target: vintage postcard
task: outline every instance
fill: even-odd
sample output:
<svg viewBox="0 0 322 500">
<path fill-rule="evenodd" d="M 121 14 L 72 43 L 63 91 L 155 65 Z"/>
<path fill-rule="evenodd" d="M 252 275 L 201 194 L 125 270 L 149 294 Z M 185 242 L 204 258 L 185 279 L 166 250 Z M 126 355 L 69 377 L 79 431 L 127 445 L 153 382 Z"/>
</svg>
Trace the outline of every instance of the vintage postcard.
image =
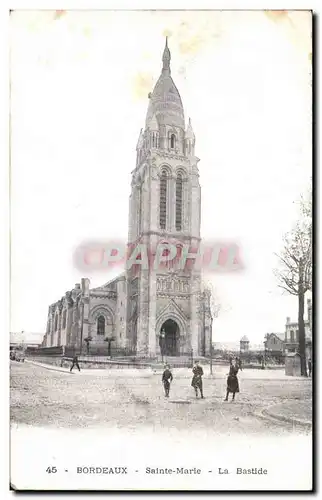
<svg viewBox="0 0 322 500">
<path fill-rule="evenodd" d="M 10 409 L 10 484 L 12 490 L 195 491 L 313 491 L 312 440 L 312 381 L 315 371 L 314 334 L 314 299 L 312 289 L 312 11 L 148 10 L 13 10 L 10 14 L 10 198 L 11 228 Z"/>
</svg>

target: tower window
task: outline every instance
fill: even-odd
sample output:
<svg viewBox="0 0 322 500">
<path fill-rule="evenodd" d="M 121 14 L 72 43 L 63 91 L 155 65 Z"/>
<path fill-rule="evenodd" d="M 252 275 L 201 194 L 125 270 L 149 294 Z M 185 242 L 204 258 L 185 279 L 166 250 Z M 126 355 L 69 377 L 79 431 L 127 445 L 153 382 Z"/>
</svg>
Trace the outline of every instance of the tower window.
<svg viewBox="0 0 322 500">
<path fill-rule="evenodd" d="M 176 230 L 181 232 L 182 228 L 182 207 L 183 187 L 183 183 L 182 174 L 179 173 L 177 176 L 176 183 Z"/>
<path fill-rule="evenodd" d="M 293 342 L 294 342 L 294 332 L 292 329 L 290 332 L 290 341 Z"/>
<path fill-rule="evenodd" d="M 97 335 L 105 335 L 105 319 L 102 315 L 98 317 L 97 322 Z"/>
<path fill-rule="evenodd" d="M 57 331 L 58 327 L 58 314 L 57 316 L 56 314 L 55 319 L 54 331 Z"/>
<path fill-rule="evenodd" d="M 170 139 L 170 148 L 173 149 L 175 148 L 176 138 L 175 134 L 171 134 Z"/>
<path fill-rule="evenodd" d="M 166 229 L 167 206 L 167 175 L 165 171 L 163 171 L 161 175 L 160 184 L 160 221 L 159 219 L 161 229 Z"/>
</svg>

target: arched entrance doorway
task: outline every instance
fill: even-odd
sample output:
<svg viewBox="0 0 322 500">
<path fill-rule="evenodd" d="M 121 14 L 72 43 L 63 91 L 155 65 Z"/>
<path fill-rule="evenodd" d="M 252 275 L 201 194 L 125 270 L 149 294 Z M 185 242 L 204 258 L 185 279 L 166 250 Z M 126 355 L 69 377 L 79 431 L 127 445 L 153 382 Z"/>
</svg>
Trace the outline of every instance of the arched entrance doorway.
<svg viewBox="0 0 322 500">
<path fill-rule="evenodd" d="M 179 328 L 176 322 L 172 319 L 168 319 L 162 324 L 160 332 L 160 344 L 161 354 L 163 350 L 163 355 L 170 356 L 177 356 L 179 349 L 178 341 L 179 335 Z"/>
</svg>

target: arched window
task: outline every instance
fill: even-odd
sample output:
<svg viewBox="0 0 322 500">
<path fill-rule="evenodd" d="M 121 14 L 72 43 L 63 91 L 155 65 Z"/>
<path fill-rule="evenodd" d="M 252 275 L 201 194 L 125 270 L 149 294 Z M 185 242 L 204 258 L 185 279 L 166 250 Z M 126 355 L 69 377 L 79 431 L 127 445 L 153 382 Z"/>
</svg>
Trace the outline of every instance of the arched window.
<svg viewBox="0 0 322 500">
<path fill-rule="evenodd" d="M 293 342 L 294 342 L 294 332 L 292 329 L 290 332 L 290 341 Z"/>
<path fill-rule="evenodd" d="M 183 183 L 182 175 L 180 172 L 177 176 L 176 183 L 176 230 L 181 232 L 182 228 L 182 213 Z"/>
<path fill-rule="evenodd" d="M 161 229 L 166 229 L 167 206 L 167 175 L 166 171 L 162 171 L 160 182 L 160 218 L 159 220 Z"/>
<path fill-rule="evenodd" d="M 155 134 L 153 131 L 152 136 L 152 147 L 155 147 Z"/>
<path fill-rule="evenodd" d="M 97 322 L 97 335 L 105 335 L 105 317 L 101 315 L 101 316 L 98 317 Z"/>
<path fill-rule="evenodd" d="M 170 147 L 171 149 L 175 149 L 176 138 L 175 134 L 171 134 L 170 139 Z"/>
<path fill-rule="evenodd" d="M 57 331 L 58 327 L 58 316 L 56 313 L 55 320 L 54 331 Z"/>
</svg>

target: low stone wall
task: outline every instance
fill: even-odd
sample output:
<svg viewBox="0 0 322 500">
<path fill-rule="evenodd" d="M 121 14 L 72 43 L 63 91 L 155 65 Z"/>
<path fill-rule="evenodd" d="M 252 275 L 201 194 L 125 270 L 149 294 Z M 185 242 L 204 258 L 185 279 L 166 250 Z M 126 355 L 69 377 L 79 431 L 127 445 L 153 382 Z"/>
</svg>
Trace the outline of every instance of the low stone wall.
<svg viewBox="0 0 322 500">
<path fill-rule="evenodd" d="M 134 361 L 133 358 L 128 360 L 115 358 L 109 359 L 106 357 L 102 357 L 102 359 L 93 358 L 89 357 L 79 357 L 79 362 L 81 369 L 107 369 L 116 368 L 121 369 L 134 368 L 138 369 L 155 368 L 156 366 L 161 369 L 161 368 L 165 364 L 154 360 L 138 360 Z M 72 357 L 52 356 L 27 356 L 26 359 L 37 362 L 61 367 L 68 368 L 71 366 L 72 361 Z M 280 365 L 275 365 L 265 366 L 265 368 L 258 364 L 243 364 L 241 369 L 274 370 L 284 370 L 286 366 Z M 181 361 L 179 360 L 175 361 L 171 360 L 170 363 L 171 368 L 176 368 L 191 367 L 190 360 L 185 360 Z M 220 365 L 226 365 L 229 369 L 229 363 L 216 360 L 213 361 L 213 366 Z M 201 363 L 204 366 L 209 365 L 204 358 Z"/>
<path fill-rule="evenodd" d="M 81 369 L 126 369 L 130 368 L 143 369 L 150 368 L 150 363 L 136 363 L 129 361 L 105 360 L 100 361 L 96 360 L 95 361 L 79 358 L 79 364 Z M 44 356 L 28 356 L 28 360 L 40 363 L 66 368 L 70 368 L 72 362 L 72 358 L 61 357 L 51 356 L 50 357 Z"/>
<path fill-rule="evenodd" d="M 270 370 L 283 370 L 285 369 L 285 365 L 266 365 L 263 369 L 262 365 L 256 364 L 243 364 L 242 367 L 242 369 L 252 369 L 263 370 L 261 369 Z"/>
<path fill-rule="evenodd" d="M 30 361 L 34 361 L 40 363 L 57 366 L 62 366 L 62 358 L 59 356 L 26 356 L 26 360 Z"/>
</svg>

